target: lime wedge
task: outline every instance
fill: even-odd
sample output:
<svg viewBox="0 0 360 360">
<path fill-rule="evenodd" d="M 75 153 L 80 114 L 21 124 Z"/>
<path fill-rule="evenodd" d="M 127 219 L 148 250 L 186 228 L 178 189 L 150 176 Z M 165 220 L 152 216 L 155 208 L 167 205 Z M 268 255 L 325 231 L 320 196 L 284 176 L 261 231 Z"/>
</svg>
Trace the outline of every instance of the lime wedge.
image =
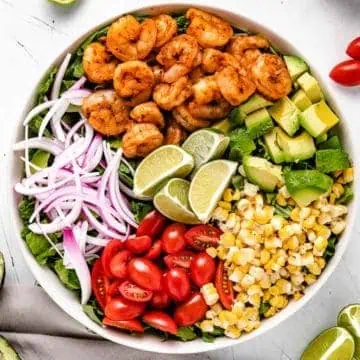
<svg viewBox="0 0 360 360">
<path fill-rule="evenodd" d="M 189 203 L 191 208 L 199 220 L 204 223 L 208 222 L 213 212 L 225 189 L 230 182 L 232 176 L 236 171 L 237 167 L 237 163 L 235 162 L 224 160 L 216 160 L 204 165 L 197 171 L 190 185 L 189 194 Z"/>
<path fill-rule="evenodd" d="M 2 286 L 4 281 L 5 275 L 5 262 L 3 254 L 0 251 L 0 290 Z"/>
<path fill-rule="evenodd" d="M 347 306 L 341 310 L 338 316 L 337 321 L 337 325 L 346 329 L 352 334 L 355 342 L 355 346 L 354 359 L 360 360 L 360 304 L 353 304 Z"/>
<path fill-rule="evenodd" d="M 49 1 L 59 5 L 70 5 L 76 2 L 76 0 L 49 0 Z"/>
<path fill-rule="evenodd" d="M 182 179 L 176 178 L 168 181 L 168 183 L 155 195 L 154 200 L 154 205 L 158 211 L 162 213 L 165 216 L 174 221 L 183 223 L 188 224 L 195 224 L 199 223 L 199 221 L 191 210 L 188 201 L 188 194 L 190 185 L 189 181 Z"/>
<path fill-rule="evenodd" d="M 183 144 L 182 148 L 194 157 L 195 163 L 195 171 L 204 164 L 212 160 L 220 158 L 224 153 L 229 143 L 230 138 L 222 134 L 211 130 L 203 129 L 195 132 L 190 135 Z"/>
<path fill-rule="evenodd" d="M 346 329 L 339 327 L 333 327 L 324 331 L 313 340 L 308 346 L 302 355 L 300 360 L 351 360 L 353 356 L 354 352 L 354 341 L 350 333 Z"/>
<path fill-rule="evenodd" d="M 134 194 L 141 196 L 153 196 L 162 186 L 167 180 L 173 177 L 177 177 L 184 178 L 191 172 L 194 166 L 194 160 L 192 156 L 179 147 L 174 145 L 167 145 L 161 147 L 154 151 L 141 161 L 135 172 L 134 181 Z"/>
</svg>

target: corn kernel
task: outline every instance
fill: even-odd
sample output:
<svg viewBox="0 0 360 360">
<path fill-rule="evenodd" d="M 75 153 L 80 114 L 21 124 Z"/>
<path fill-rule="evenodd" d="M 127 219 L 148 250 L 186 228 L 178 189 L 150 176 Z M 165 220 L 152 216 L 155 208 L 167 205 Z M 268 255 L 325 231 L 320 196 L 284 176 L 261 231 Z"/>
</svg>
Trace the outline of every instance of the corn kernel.
<svg viewBox="0 0 360 360">
<path fill-rule="evenodd" d="M 272 296 L 270 292 L 269 291 L 265 291 L 263 297 L 263 301 L 269 301 Z"/>
<path fill-rule="evenodd" d="M 307 266 L 313 264 L 315 262 L 313 254 L 311 252 L 307 252 L 301 257 L 302 263 L 303 266 Z"/>
<path fill-rule="evenodd" d="M 244 276 L 244 275 L 240 269 L 238 268 L 236 268 L 229 277 L 229 280 L 233 282 L 238 283 L 241 281 Z"/>
<path fill-rule="evenodd" d="M 312 215 L 310 216 L 304 220 L 303 225 L 303 227 L 307 229 L 311 229 L 315 226 L 316 222 L 316 220 L 315 216 Z"/>
<path fill-rule="evenodd" d="M 254 277 L 248 274 L 246 274 L 241 281 L 241 286 L 245 289 L 249 288 L 249 287 L 255 283 L 255 281 Z"/>
<path fill-rule="evenodd" d="M 236 299 L 237 302 L 246 303 L 248 301 L 248 297 L 247 293 L 243 292 L 241 292 L 237 294 Z"/>
<path fill-rule="evenodd" d="M 258 309 L 257 309 L 254 307 L 246 307 L 244 311 L 244 316 L 249 320 L 253 321 L 258 319 Z"/>
<path fill-rule="evenodd" d="M 244 198 L 244 199 L 239 200 L 237 204 L 237 209 L 241 212 L 245 211 L 249 208 L 251 204 L 249 200 Z"/>
<path fill-rule="evenodd" d="M 278 287 L 280 292 L 280 294 L 286 294 L 290 293 L 292 287 L 290 282 L 284 279 L 280 279 L 276 281 L 276 287 Z"/>
<path fill-rule="evenodd" d="M 220 240 L 219 243 L 224 246 L 226 247 L 230 247 L 235 245 L 235 236 L 230 232 L 225 232 L 220 236 Z"/>
<path fill-rule="evenodd" d="M 236 189 L 233 194 L 232 199 L 233 201 L 237 201 L 240 200 L 241 196 L 241 192 L 240 191 Z"/>
<path fill-rule="evenodd" d="M 213 321 L 209 320 L 204 320 L 200 323 L 200 327 L 202 331 L 207 332 L 213 332 L 214 330 L 214 326 Z"/>
<path fill-rule="evenodd" d="M 293 236 L 285 242 L 284 247 L 284 248 L 295 251 L 299 249 L 299 241 L 297 236 L 295 235 Z"/>
<path fill-rule="evenodd" d="M 217 249 L 217 255 L 221 260 L 225 260 L 226 257 L 228 252 L 228 249 L 224 248 L 223 246 L 219 246 Z"/>
<path fill-rule="evenodd" d="M 281 206 L 285 206 L 287 205 L 287 201 L 284 197 L 284 196 L 279 193 L 276 196 L 276 200 L 279 205 Z"/>
<path fill-rule="evenodd" d="M 241 331 L 235 326 L 228 326 L 230 327 L 226 328 L 224 334 L 228 337 L 234 339 L 236 339 L 240 337 L 241 335 Z"/>
<path fill-rule="evenodd" d="M 317 276 L 321 274 L 321 269 L 319 265 L 315 262 L 315 263 L 308 265 L 307 267 L 311 273 L 311 274 L 316 275 L 317 275 Z"/>
<path fill-rule="evenodd" d="M 267 249 L 272 249 L 281 248 L 283 243 L 280 239 L 276 237 L 273 237 L 269 239 L 266 239 L 264 243 L 264 247 Z"/>
<path fill-rule="evenodd" d="M 238 320 L 236 315 L 230 311 L 226 310 L 222 310 L 219 315 L 219 319 L 224 325 L 227 324 L 227 326 L 236 324 L 236 323 Z"/>
<path fill-rule="evenodd" d="M 261 303 L 261 296 L 258 294 L 254 294 L 249 296 L 249 303 L 256 307 L 259 307 Z"/>
<path fill-rule="evenodd" d="M 314 231 L 316 232 L 317 236 L 322 236 L 326 239 L 328 239 L 330 237 L 331 233 L 330 229 L 326 226 L 324 225 L 316 224 L 315 228 L 314 226 Z"/>
<path fill-rule="evenodd" d="M 317 237 L 314 243 L 315 248 L 320 251 L 325 249 L 328 243 L 327 239 L 323 238 L 325 237 L 320 236 L 318 237 Z"/>
<path fill-rule="evenodd" d="M 224 191 L 223 198 L 223 200 L 226 202 L 231 202 L 233 199 L 233 194 L 232 189 L 228 188 Z"/>
<path fill-rule="evenodd" d="M 213 247 L 210 247 L 206 249 L 206 253 L 213 258 L 215 258 L 217 255 L 217 249 Z"/>
<path fill-rule="evenodd" d="M 286 267 L 290 274 L 296 274 L 300 272 L 300 266 L 295 265 L 291 264 L 287 265 Z M 301 260 L 299 263 L 301 264 Z"/>
<path fill-rule="evenodd" d="M 306 277 L 304 278 L 306 283 L 309 285 L 313 284 L 316 280 L 316 276 L 312 274 L 308 274 L 304 276 Z"/>
<path fill-rule="evenodd" d="M 303 294 L 300 292 L 295 292 L 293 296 L 293 298 L 296 302 L 297 301 L 303 297 Z"/>
<path fill-rule="evenodd" d="M 226 221 L 229 215 L 229 211 L 224 209 L 221 207 L 217 207 L 214 212 L 213 217 L 214 219 L 219 221 L 224 222 Z"/>
<path fill-rule="evenodd" d="M 301 285 L 304 281 L 304 277 L 302 273 L 296 273 L 298 274 L 293 274 L 291 277 L 291 282 L 296 286 L 297 286 Z"/>
<path fill-rule="evenodd" d="M 275 215 L 271 220 L 271 224 L 276 231 L 278 231 L 284 227 L 286 225 L 287 221 L 282 217 L 278 215 Z"/>
<path fill-rule="evenodd" d="M 272 296 L 275 296 L 280 294 L 280 290 L 278 286 L 274 285 L 270 287 L 269 291 Z"/>
<path fill-rule="evenodd" d="M 329 213 L 321 213 L 321 215 L 319 215 L 317 219 L 319 223 L 319 224 L 323 225 L 331 222 L 332 218 Z"/>
<path fill-rule="evenodd" d="M 256 284 L 254 284 L 249 287 L 247 291 L 248 295 L 261 294 L 262 294 L 262 291 L 260 286 Z"/>
<path fill-rule="evenodd" d="M 232 308 L 232 312 L 236 315 L 238 319 L 242 317 L 244 312 L 245 311 L 243 311 L 245 307 L 244 303 L 240 301 L 236 301 L 233 305 Z"/>
<path fill-rule="evenodd" d="M 322 269 L 326 266 L 326 262 L 324 258 L 320 257 L 317 257 L 316 256 L 315 261 L 320 267 Z"/>
<path fill-rule="evenodd" d="M 348 168 L 344 170 L 343 175 L 344 183 L 346 184 L 352 182 L 354 177 L 354 169 L 352 168 Z"/>
<path fill-rule="evenodd" d="M 220 201 L 219 204 L 220 207 L 226 210 L 229 210 L 230 212 L 231 208 L 231 203 L 229 202 L 224 201 Z"/>
<path fill-rule="evenodd" d="M 219 299 L 219 296 L 215 287 L 214 284 L 210 283 L 203 285 L 200 290 L 201 294 L 202 294 L 206 304 L 210 306 L 216 304 Z"/>
<path fill-rule="evenodd" d="M 266 264 L 270 259 L 271 255 L 269 251 L 265 249 L 261 250 L 260 256 L 260 260 L 261 264 Z"/>
<path fill-rule="evenodd" d="M 244 194 L 247 196 L 251 197 L 255 197 L 258 191 L 259 191 L 259 187 L 256 185 L 250 183 L 246 181 L 245 180 L 244 189 Z"/>
<path fill-rule="evenodd" d="M 279 190 L 279 194 L 281 194 L 285 199 L 289 199 L 291 196 L 286 186 L 282 186 Z"/>
<path fill-rule="evenodd" d="M 270 308 L 264 315 L 265 318 L 268 318 L 274 316 L 276 313 L 276 308 L 274 307 L 270 307 Z"/>
<path fill-rule="evenodd" d="M 265 206 L 265 207 L 261 209 L 257 209 L 255 212 L 254 219 L 257 223 L 262 224 L 267 224 L 271 219 L 273 215 L 273 207 L 269 206 Z"/>
<path fill-rule="evenodd" d="M 320 210 L 313 208 L 311 210 L 311 215 L 315 216 L 315 217 L 319 216 L 321 212 L 320 211 Z"/>
<path fill-rule="evenodd" d="M 344 187 L 339 183 L 335 183 L 332 187 L 332 188 L 331 192 L 332 191 L 336 197 L 337 198 L 339 198 L 342 194 L 343 196 L 344 191 Z"/>
<path fill-rule="evenodd" d="M 283 298 L 285 298 L 281 295 L 278 295 L 274 296 L 274 297 L 270 299 L 270 302 L 269 300 L 271 306 L 277 308 L 281 308 L 281 307 L 283 303 Z"/>
<path fill-rule="evenodd" d="M 299 223 L 300 219 L 300 209 L 299 207 L 295 207 L 291 212 L 290 214 L 290 218 L 294 221 L 298 221 Z"/>
<path fill-rule="evenodd" d="M 288 239 L 296 233 L 291 225 L 287 225 L 280 229 L 278 233 L 281 240 L 286 240 Z"/>
<path fill-rule="evenodd" d="M 273 235 L 274 234 L 274 230 L 271 224 L 265 224 L 263 228 L 264 232 L 264 236 L 267 237 L 269 237 Z"/>
<path fill-rule="evenodd" d="M 271 283 L 270 278 L 266 273 L 266 276 L 265 276 L 260 280 L 259 285 L 260 285 L 262 289 L 269 289 L 271 287 Z"/>
<path fill-rule="evenodd" d="M 340 234 L 345 228 L 346 223 L 345 220 L 336 220 L 331 223 L 331 231 L 336 235 Z"/>
<path fill-rule="evenodd" d="M 252 220 L 245 219 L 241 221 L 241 228 L 240 235 L 243 237 L 247 236 L 248 232 L 242 231 L 244 230 L 254 230 L 256 226 L 255 222 Z"/>
<path fill-rule="evenodd" d="M 258 208 L 258 209 L 263 207 L 264 203 L 264 199 L 262 195 L 261 194 L 257 194 L 254 198 L 255 207 Z"/>
</svg>

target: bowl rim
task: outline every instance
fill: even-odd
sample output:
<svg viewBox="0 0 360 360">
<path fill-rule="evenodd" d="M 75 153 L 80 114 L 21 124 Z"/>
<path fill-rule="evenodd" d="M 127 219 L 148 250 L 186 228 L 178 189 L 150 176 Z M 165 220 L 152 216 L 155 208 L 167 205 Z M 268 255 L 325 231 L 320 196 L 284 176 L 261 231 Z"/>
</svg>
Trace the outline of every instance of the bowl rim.
<svg viewBox="0 0 360 360">
<path fill-rule="evenodd" d="M 357 196 L 355 191 L 355 198 L 350 205 L 345 232 L 341 236 L 341 240 L 337 245 L 335 254 L 329 262 L 321 275 L 315 283 L 307 288 L 305 296 L 293 303 L 273 317 L 262 322 L 260 328 L 235 340 L 227 338 L 219 338 L 213 343 L 204 343 L 200 339 L 189 342 L 169 341 L 165 343 L 158 340 L 154 341 L 146 341 L 147 338 L 152 339 L 153 337 L 149 335 L 139 338 L 109 329 L 105 329 L 94 323 L 82 312 L 79 300 L 76 298 L 79 306 L 69 306 L 75 298 L 71 291 L 66 289 L 51 270 L 38 264 L 26 246 L 20 235 L 22 223 L 18 215 L 17 206 L 19 197 L 13 190 L 13 184 L 18 178 L 16 174 L 18 170 L 17 166 L 19 162 L 11 149 L 8 158 L 8 167 L 13 170 L 9 172 L 9 190 L 11 194 L 12 202 L 10 209 L 12 226 L 16 231 L 16 239 L 26 262 L 35 278 L 55 303 L 65 312 L 92 332 L 104 338 L 123 345 L 144 351 L 172 354 L 189 354 L 221 349 L 230 346 L 242 344 L 263 334 L 274 328 L 294 314 L 308 303 L 327 281 L 337 267 L 349 243 L 351 230 L 353 229 L 357 210 Z M 339 108 L 323 78 L 312 65 L 311 61 L 305 56 L 281 34 L 277 33 L 270 28 L 261 24 L 248 15 L 243 15 L 226 7 L 205 5 L 205 1 L 196 2 L 184 1 L 176 1 L 169 3 L 159 0 L 150 5 L 132 6 L 123 5 L 126 10 L 108 18 L 85 31 L 74 40 L 70 39 L 64 48 L 41 74 L 26 102 L 21 116 L 19 120 L 19 126 L 13 131 L 11 145 L 21 138 L 23 131 L 21 120 L 24 118 L 33 105 L 37 87 L 41 81 L 53 66 L 59 64 L 67 53 L 74 50 L 91 34 L 109 24 L 120 16 L 129 13 L 157 13 L 161 11 L 174 11 L 194 7 L 217 14 L 228 21 L 232 18 L 236 19 L 238 24 L 242 23 L 253 29 L 264 34 L 274 44 L 282 43 L 279 48 L 286 48 L 292 54 L 300 56 L 309 64 L 311 71 L 315 75 L 326 95 L 326 99 L 342 120 L 341 129 L 347 134 L 345 147 L 350 153 L 355 167 L 359 163 L 354 147 L 353 134 L 348 128 L 349 122 Z M 359 189 L 359 180 L 355 177 L 353 185 L 354 189 Z M 65 296 L 58 293 L 67 292 Z M 69 303 L 67 297 L 72 298 Z"/>
</svg>

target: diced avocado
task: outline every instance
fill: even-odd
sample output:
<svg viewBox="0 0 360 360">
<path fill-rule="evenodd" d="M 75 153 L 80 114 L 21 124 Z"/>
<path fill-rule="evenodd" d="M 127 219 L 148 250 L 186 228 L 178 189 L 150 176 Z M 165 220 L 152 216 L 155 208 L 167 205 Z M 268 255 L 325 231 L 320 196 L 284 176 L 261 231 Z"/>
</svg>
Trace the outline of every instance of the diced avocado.
<svg viewBox="0 0 360 360">
<path fill-rule="evenodd" d="M 300 111 L 304 111 L 305 110 L 312 105 L 312 103 L 308 96 L 306 94 L 302 89 L 299 89 L 291 98 L 291 100 Z"/>
<path fill-rule="evenodd" d="M 231 130 L 232 126 L 232 125 L 229 120 L 230 119 L 226 119 L 228 118 L 224 119 L 215 123 L 211 128 L 219 130 L 223 133 L 226 134 Z"/>
<path fill-rule="evenodd" d="M 274 127 L 273 122 L 268 112 L 265 108 L 263 108 L 252 113 L 246 117 L 245 122 L 248 132 L 251 138 L 254 139 L 261 136 L 265 134 L 269 131 Z"/>
<path fill-rule="evenodd" d="M 17 353 L 11 346 L 9 343 L 4 337 L 0 336 L 0 359 L 5 360 L 21 360 L 21 359 Z"/>
<path fill-rule="evenodd" d="M 301 88 L 306 94 L 311 101 L 312 103 L 316 103 L 324 98 L 324 96 L 317 80 L 311 75 L 307 72 L 306 72 L 297 79 L 297 81 Z"/>
<path fill-rule="evenodd" d="M 36 151 L 31 158 L 31 163 L 37 167 L 42 168 L 44 168 L 48 166 L 48 162 L 50 157 L 50 153 L 47 152 L 42 150 L 36 150 Z M 32 167 L 30 166 L 31 173 L 35 173 L 37 172 L 36 168 Z"/>
<path fill-rule="evenodd" d="M 253 140 L 249 135 L 245 128 L 239 128 L 234 130 L 229 133 L 230 140 L 229 145 L 230 150 L 229 157 L 232 160 L 237 161 L 241 161 L 243 156 L 251 154 L 256 148 L 255 142 Z"/>
<path fill-rule="evenodd" d="M 275 165 L 263 158 L 251 156 L 245 156 L 243 160 L 243 164 L 245 173 L 249 181 L 257 185 L 265 191 L 270 192 L 274 191 L 277 185 L 282 182 L 282 171 L 281 166 Z"/>
<path fill-rule="evenodd" d="M 288 97 L 284 97 L 279 100 L 270 108 L 269 107 L 269 112 L 272 117 L 290 136 L 294 135 L 299 128 L 300 124 L 299 119 L 300 111 Z"/>
<path fill-rule="evenodd" d="M 301 75 L 309 70 L 309 68 L 305 61 L 299 57 L 295 56 L 284 56 L 284 59 L 289 72 L 292 80 L 294 81 Z"/>
<path fill-rule="evenodd" d="M 300 123 L 314 138 L 321 136 L 338 123 L 340 120 L 326 103 L 324 100 L 323 100 L 318 103 L 314 104 L 302 113 L 300 117 Z"/>
<path fill-rule="evenodd" d="M 0 291 L 3 284 L 5 277 L 5 262 L 4 257 L 1 251 L 0 254 Z"/>
<path fill-rule="evenodd" d="M 322 143 L 326 141 L 328 137 L 328 135 L 329 134 L 325 133 L 316 138 L 316 143 L 317 145 Z"/>
<path fill-rule="evenodd" d="M 334 171 L 341 170 L 351 167 L 348 154 L 344 151 L 340 149 L 323 149 L 325 150 L 320 150 L 316 152 L 316 169 L 320 171 L 325 173 L 329 173 Z"/>
<path fill-rule="evenodd" d="M 333 183 L 332 178 L 322 173 L 317 170 L 293 170 L 285 172 L 285 182 L 287 189 L 292 197 L 299 206 L 302 207 L 308 206 L 310 203 L 317 199 L 323 194 L 329 191 Z"/>
<path fill-rule="evenodd" d="M 279 164 L 286 161 L 286 159 L 285 155 L 283 151 L 279 146 L 277 142 L 277 129 L 279 129 L 280 128 L 275 128 L 271 130 L 271 131 L 264 135 L 264 138 L 265 144 L 270 154 L 272 160 L 277 164 Z"/>
<path fill-rule="evenodd" d="M 334 135 L 329 138 L 329 139 L 322 143 L 317 147 L 320 149 L 342 149 L 342 145 L 340 139 L 337 135 Z"/>
</svg>

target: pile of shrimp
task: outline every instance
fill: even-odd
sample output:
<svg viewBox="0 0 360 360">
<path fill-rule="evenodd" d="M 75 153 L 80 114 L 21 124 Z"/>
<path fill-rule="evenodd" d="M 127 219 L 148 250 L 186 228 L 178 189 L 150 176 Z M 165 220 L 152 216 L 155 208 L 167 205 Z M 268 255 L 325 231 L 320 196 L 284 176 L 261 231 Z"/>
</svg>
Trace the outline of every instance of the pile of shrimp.
<svg viewBox="0 0 360 360">
<path fill-rule="evenodd" d="M 179 34 L 176 20 L 167 14 L 160 14 L 140 22 L 132 15 L 123 16 L 111 24 L 106 37 L 88 45 L 83 54 L 83 66 L 86 77 L 91 82 L 99 85 L 97 90 L 84 100 L 82 111 L 95 130 L 104 135 L 113 136 L 124 134 L 122 145 L 125 156 L 129 158 L 143 157 L 163 144 L 181 144 L 189 133 L 200 128 L 209 127 L 213 121 L 225 118 L 232 108 L 246 102 L 256 91 L 270 100 L 277 100 L 291 92 L 292 82 L 286 66 L 280 56 L 270 53 L 270 43 L 260 35 L 234 34 L 233 28 L 225 21 L 213 15 L 191 7 L 185 14 L 189 23 L 185 34 Z"/>
</svg>

